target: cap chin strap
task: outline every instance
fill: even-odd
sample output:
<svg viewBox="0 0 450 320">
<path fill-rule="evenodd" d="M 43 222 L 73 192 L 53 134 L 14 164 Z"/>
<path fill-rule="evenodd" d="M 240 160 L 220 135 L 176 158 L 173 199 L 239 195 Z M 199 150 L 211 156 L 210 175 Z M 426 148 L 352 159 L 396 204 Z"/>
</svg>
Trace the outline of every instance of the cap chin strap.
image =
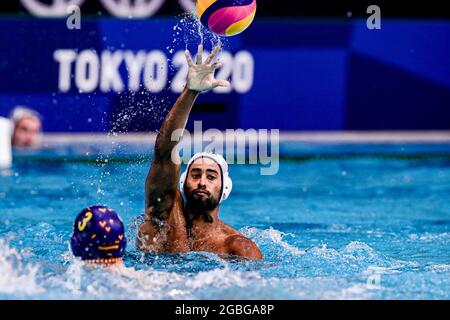
<svg viewBox="0 0 450 320">
<path fill-rule="evenodd" d="M 95 259 L 87 260 L 89 259 L 84 260 L 85 263 L 90 264 L 102 264 L 107 265 L 112 264 L 123 261 L 123 258 L 119 257 L 121 258 L 103 258 Z"/>
<path fill-rule="evenodd" d="M 202 152 L 194 155 L 190 160 L 185 170 L 182 174 L 180 178 L 180 190 L 183 196 L 184 200 L 187 200 L 184 191 L 184 184 L 191 165 L 194 161 L 200 158 L 208 158 L 216 162 L 219 166 L 221 170 L 222 174 L 222 193 L 220 198 L 219 203 L 220 204 L 228 198 L 231 192 L 232 188 L 232 181 L 228 174 L 228 165 L 225 160 L 221 155 L 212 153 Z"/>
</svg>

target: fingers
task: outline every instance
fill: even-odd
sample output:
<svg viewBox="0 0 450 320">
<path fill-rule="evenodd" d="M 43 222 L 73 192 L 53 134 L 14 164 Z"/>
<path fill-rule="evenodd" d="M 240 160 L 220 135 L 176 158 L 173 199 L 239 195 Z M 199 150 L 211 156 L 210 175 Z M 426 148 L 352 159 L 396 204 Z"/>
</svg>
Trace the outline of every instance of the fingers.
<svg viewBox="0 0 450 320">
<path fill-rule="evenodd" d="M 221 87 L 228 87 L 230 86 L 230 82 L 226 80 L 215 80 L 212 85 L 214 87 L 212 88 Z"/>
<path fill-rule="evenodd" d="M 185 52 L 185 56 L 189 67 L 193 66 L 194 64 L 191 57 L 190 53 L 186 48 Z"/>
<path fill-rule="evenodd" d="M 213 69 L 218 69 L 224 66 L 222 65 L 224 64 L 217 62 L 211 65 L 212 70 Z"/>
<path fill-rule="evenodd" d="M 196 64 L 202 64 L 203 58 L 203 46 L 201 43 L 198 47 L 197 57 L 196 62 Z"/>
<path fill-rule="evenodd" d="M 220 50 L 221 47 L 220 44 L 219 44 L 214 47 L 212 52 L 209 56 L 205 62 L 205 64 L 209 64 L 215 59 L 217 55 Z"/>
</svg>

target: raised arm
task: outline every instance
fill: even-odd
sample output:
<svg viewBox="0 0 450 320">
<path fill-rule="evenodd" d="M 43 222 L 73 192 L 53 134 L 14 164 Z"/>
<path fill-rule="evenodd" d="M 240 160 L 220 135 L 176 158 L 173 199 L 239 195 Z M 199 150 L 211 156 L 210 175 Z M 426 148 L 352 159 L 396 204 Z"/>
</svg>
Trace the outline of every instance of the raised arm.
<svg viewBox="0 0 450 320">
<path fill-rule="evenodd" d="M 180 173 L 180 161 L 178 153 L 175 149 L 181 138 L 181 133 L 175 140 L 172 133 L 182 131 L 185 127 L 193 105 L 198 95 L 218 86 L 229 86 L 229 82 L 224 80 L 214 80 L 214 71 L 221 66 L 219 63 L 212 63 L 220 50 L 220 46 L 215 46 L 210 56 L 203 63 L 203 46 L 199 44 L 196 63 L 193 62 L 188 49 L 185 53 L 189 68 L 187 82 L 186 86 L 164 121 L 157 136 L 155 146 L 151 167 L 147 177 L 146 183 L 145 210 L 160 219 L 165 219 L 173 205 L 177 190 L 177 186 Z"/>
</svg>

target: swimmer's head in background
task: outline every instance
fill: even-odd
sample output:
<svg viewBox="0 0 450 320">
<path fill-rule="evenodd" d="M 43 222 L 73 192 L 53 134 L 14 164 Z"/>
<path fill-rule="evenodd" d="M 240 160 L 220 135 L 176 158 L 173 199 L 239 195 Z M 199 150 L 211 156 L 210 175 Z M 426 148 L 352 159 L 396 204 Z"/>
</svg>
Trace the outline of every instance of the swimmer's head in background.
<svg viewBox="0 0 450 320">
<path fill-rule="evenodd" d="M 10 114 L 10 118 L 12 125 L 11 129 L 12 143 L 13 147 L 25 148 L 32 147 L 38 144 L 41 136 L 42 124 L 41 117 L 39 113 L 29 108 L 22 106 L 16 106 Z"/>
<path fill-rule="evenodd" d="M 127 241 L 125 237 L 123 221 L 119 215 L 113 210 L 107 207 L 101 206 L 92 206 L 82 210 L 75 220 L 73 227 L 73 234 L 71 240 L 71 246 L 73 254 L 86 262 L 107 264 L 121 261 L 125 250 Z"/>
</svg>

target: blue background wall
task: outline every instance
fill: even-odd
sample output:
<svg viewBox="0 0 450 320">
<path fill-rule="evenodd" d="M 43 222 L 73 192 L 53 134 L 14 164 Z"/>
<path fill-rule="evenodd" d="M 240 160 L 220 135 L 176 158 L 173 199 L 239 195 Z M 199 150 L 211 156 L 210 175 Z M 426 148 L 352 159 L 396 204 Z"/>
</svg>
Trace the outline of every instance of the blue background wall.
<svg viewBox="0 0 450 320">
<path fill-rule="evenodd" d="M 242 94 L 234 91 L 228 94 L 208 93 L 200 96 L 188 127 L 192 127 L 192 120 L 204 120 L 203 128 L 277 128 L 283 130 L 406 130 L 450 129 L 450 21 L 382 20 L 382 30 L 367 30 L 365 19 L 343 22 L 319 20 L 271 20 L 257 19 L 249 30 L 238 36 L 225 40 L 224 48 L 234 54 L 242 49 L 251 52 L 255 64 L 253 85 L 249 91 Z M 82 30 L 67 30 L 65 20 L 52 20 L 1 18 L 0 23 L 0 115 L 5 116 L 15 104 L 25 104 L 38 110 L 44 116 L 44 130 L 51 132 L 128 131 L 146 131 L 158 129 L 162 120 L 177 96 L 168 88 L 155 95 L 144 90 L 138 92 L 104 93 L 99 90 L 89 93 L 81 93 L 72 85 L 70 92 L 59 92 L 58 87 L 58 64 L 53 57 L 54 51 L 60 49 L 93 49 L 99 52 L 103 50 L 161 50 L 172 60 L 171 49 L 183 51 L 186 45 L 193 51 L 199 40 L 195 32 L 186 29 L 174 42 L 174 26 L 180 24 L 178 20 L 165 18 L 131 21 L 106 18 L 82 20 Z M 127 74 L 123 65 L 120 73 L 126 83 Z M 173 78 L 175 70 L 170 69 L 169 80 Z"/>
</svg>

